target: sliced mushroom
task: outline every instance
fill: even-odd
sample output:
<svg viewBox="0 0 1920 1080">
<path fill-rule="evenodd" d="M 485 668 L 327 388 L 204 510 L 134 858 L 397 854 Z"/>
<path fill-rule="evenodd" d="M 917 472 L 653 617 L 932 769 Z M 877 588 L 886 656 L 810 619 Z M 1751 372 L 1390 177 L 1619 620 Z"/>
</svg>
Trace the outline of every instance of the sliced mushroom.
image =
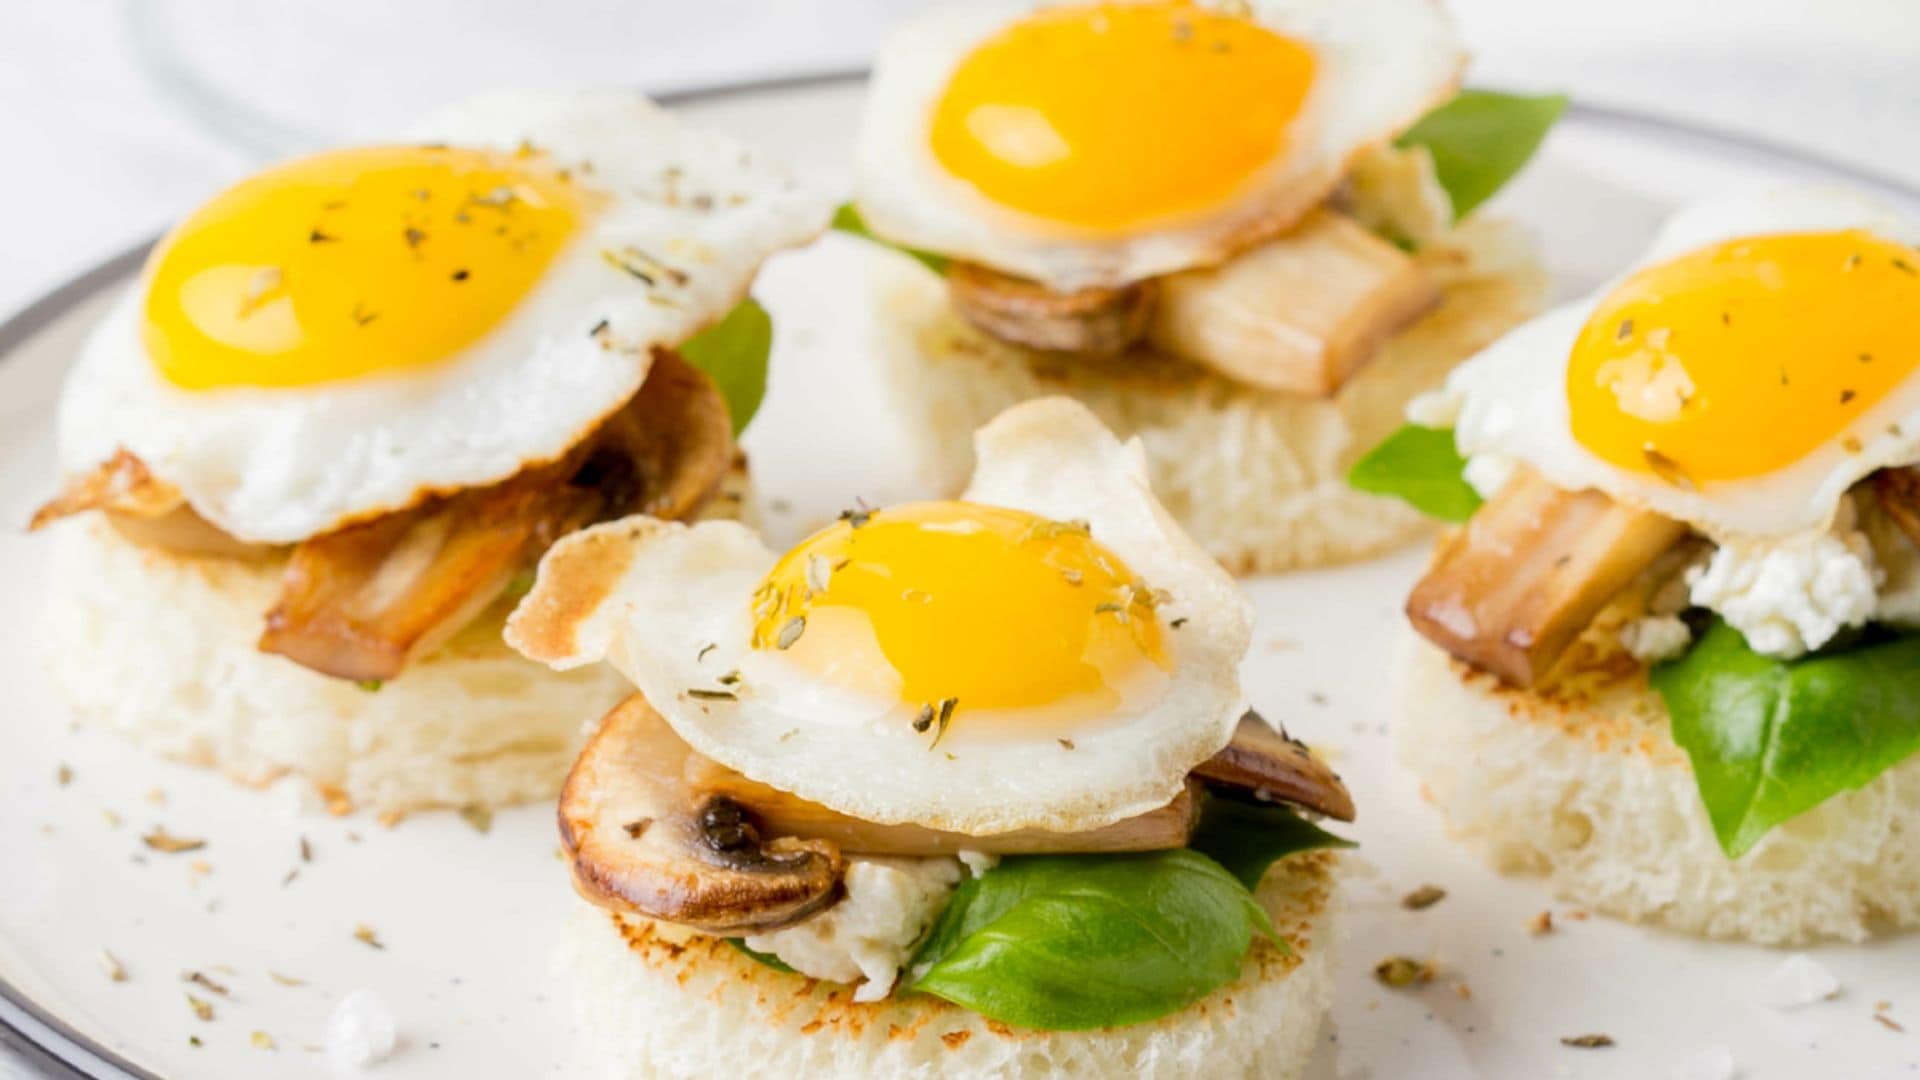
<svg viewBox="0 0 1920 1080">
<path fill-rule="evenodd" d="M 277 550 L 274 546 L 241 541 L 201 517 L 185 500 L 178 488 L 155 477 L 141 459 L 124 448 L 92 471 L 71 479 L 61 494 L 38 509 L 29 524 L 29 531 L 37 530 L 54 521 L 87 511 L 100 510 L 113 529 L 135 543 L 183 555 L 264 558 Z"/>
<path fill-rule="evenodd" d="M 1873 489 L 1878 502 L 1889 518 L 1916 544 L 1920 544 L 1920 467 L 1884 468 L 1873 476 Z"/>
<path fill-rule="evenodd" d="M 122 536 L 138 544 L 180 555 L 221 557 L 235 559 L 266 559 L 284 548 L 275 545 L 250 543 L 237 539 L 204 519 L 189 506 L 183 504 L 170 512 L 157 516 L 144 516 L 109 508 L 104 510 L 105 520 Z"/>
<path fill-rule="evenodd" d="M 671 352 L 661 351 L 646 382 L 634 398 L 559 462 L 531 468 L 501 483 L 460 493 L 311 539 L 296 546 L 284 575 L 281 596 L 268 614 L 260 646 L 325 674 L 359 681 L 396 677 L 411 660 L 431 652 L 485 608 L 558 538 L 595 521 L 643 510 L 663 519 L 692 515 L 716 490 L 732 464 L 734 449 L 726 405 L 709 378 Z"/>
<path fill-rule="evenodd" d="M 965 850 L 1004 855 L 1023 854 L 1149 851 L 1184 847 L 1197 821 L 1199 803 L 1191 786 L 1163 808 L 1101 828 L 1077 833 L 1060 833 L 1030 828 L 980 837 L 910 825 L 865 822 L 761 783 L 697 754 L 688 759 L 688 784 L 693 791 L 725 798 L 747 808 L 770 836 L 794 835 L 828 840 L 845 852 L 872 855 L 915 856 L 950 855 Z"/>
<path fill-rule="evenodd" d="M 1344 214 L 1320 208 L 1287 233 L 1242 252 L 1217 267 L 1180 272 L 1161 279 L 1161 294 L 1147 333 L 1157 350 L 1213 369 L 1238 382 L 1265 389 L 1320 396 L 1332 394 L 1395 333 L 1439 303 L 1442 293 L 1430 274 L 1412 258 Z"/>
<path fill-rule="evenodd" d="M 1311 753 L 1307 746 L 1268 724 L 1260 715 L 1250 709 L 1241 719 L 1230 745 L 1193 770 L 1193 775 L 1213 786 L 1246 792 L 1264 801 L 1287 802 L 1343 822 L 1351 822 L 1356 814 L 1352 798 L 1339 776 Z"/>
<path fill-rule="evenodd" d="M 846 863 L 836 846 L 826 840 L 785 837 L 764 840 L 750 814 L 725 795 L 698 793 L 687 784 L 687 761 L 694 753 L 648 703 L 636 693 L 606 717 L 572 769 L 560 797 L 559 820 L 563 846 L 572 860 L 575 888 L 592 903 L 721 935 L 768 931 L 796 923 L 838 901 Z"/>
<path fill-rule="evenodd" d="M 509 481 L 329 533 L 297 545 L 283 575 L 280 597 L 267 614 L 259 649 L 287 657 L 312 670 L 344 679 L 379 680 L 398 676 L 410 660 L 436 649 L 491 602 L 550 540 L 593 521 L 604 505 L 592 489 L 571 486 L 557 469 L 526 471 Z"/>
<path fill-rule="evenodd" d="M 718 490 L 734 465 L 736 450 L 729 407 L 710 377 L 670 350 L 656 350 L 648 378 L 633 400 L 610 420 L 603 434 L 637 469 L 639 506 L 619 509 L 619 513 L 643 512 L 664 520 L 691 519 Z"/>
<path fill-rule="evenodd" d="M 1410 594 L 1405 610 L 1418 632 L 1457 658 L 1498 675 L 1516 687 L 1540 684 L 1600 609 L 1661 555 L 1687 536 L 1687 527 L 1662 515 L 1618 504 L 1596 491 L 1567 492 L 1528 471 L 1522 471 L 1441 546 L 1430 568 Z"/>
<path fill-rule="evenodd" d="M 1067 293 L 1056 292 L 1037 282 L 1005 275 L 973 263 L 953 262 L 946 275 L 952 303 L 966 320 L 995 338 L 1037 350 L 1103 355 L 1119 354 L 1137 342 L 1145 332 L 1153 310 L 1157 290 L 1152 280 L 1115 288 L 1094 287 Z"/>
</svg>

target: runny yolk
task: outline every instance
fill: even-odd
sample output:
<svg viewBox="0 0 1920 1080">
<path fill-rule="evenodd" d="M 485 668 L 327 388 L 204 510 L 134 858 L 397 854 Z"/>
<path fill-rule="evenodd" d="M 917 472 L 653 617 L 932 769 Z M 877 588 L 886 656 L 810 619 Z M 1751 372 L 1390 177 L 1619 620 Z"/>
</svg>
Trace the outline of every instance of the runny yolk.
<svg viewBox="0 0 1920 1080">
<path fill-rule="evenodd" d="M 980 709 L 1065 709 L 1084 716 L 1118 704 L 1124 683 L 1169 666 L 1155 594 L 1081 524 L 1051 521 L 1022 511 L 958 502 L 906 504 L 835 524 L 800 544 L 777 563 L 755 594 L 755 649 L 776 650 L 829 685 L 895 697 L 918 708 L 964 716 Z"/>
<path fill-rule="evenodd" d="M 531 151 L 504 153 L 427 146 L 393 146 L 322 153 L 273 168 L 226 190 L 187 219 L 161 244 L 149 261 L 142 333 L 151 360 L 163 377 L 180 388 L 293 387 L 416 368 L 446 359 L 488 332 L 522 300 L 581 222 L 588 199 L 565 174 Z"/>
<path fill-rule="evenodd" d="M 1228 199 L 1263 166 L 1282 157 L 1289 128 L 1313 85 L 1316 61 L 1309 47 L 1240 17 L 1179 2 L 1073 5 L 1041 11 L 1003 30 L 974 49 L 952 73 L 932 116 L 931 149 L 945 170 L 1006 207 L 1079 230 L 1116 231 L 1205 209 Z"/>
<path fill-rule="evenodd" d="M 1789 465 L 1831 442 L 1858 451 L 1849 429 L 1920 366 L 1920 253 L 1861 230 L 1751 236 L 1709 246 L 1634 273 L 1604 299 L 1581 332 L 1571 353 L 1566 386 L 1573 434 L 1584 447 L 1616 466 L 1653 474 L 1682 487 L 1752 477 Z"/>
</svg>

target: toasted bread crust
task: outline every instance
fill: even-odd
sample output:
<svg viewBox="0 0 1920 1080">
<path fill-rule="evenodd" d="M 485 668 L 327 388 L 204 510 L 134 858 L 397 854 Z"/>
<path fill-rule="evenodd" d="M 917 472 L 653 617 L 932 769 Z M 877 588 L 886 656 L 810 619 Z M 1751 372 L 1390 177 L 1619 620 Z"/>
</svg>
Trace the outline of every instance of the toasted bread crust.
<svg viewBox="0 0 1920 1080">
<path fill-rule="evenodd" d="M 856 1002 L 852 989 L 765 967 L 721 939 L 583 906 L 570 928 L 567 945 L 574 979 L 575 1075 L 613 1078 L 704 1076 L 737 1061 L 775 1062 L 794 1075 L 932 1075 L 967 1078 L 1010 1075 L 1287 1078 L 1303 1073 L 1331 996 L 1331 913 L 1338 854 L 1311 851 L 1291 857 L 1269 872 L 1256 894 L 1291 947 L 1287 951 L 1262 940 L 1250 952 L 1238 980 L 1176 1014 L 1129 1027 L 1072 1032 L 1035 1031 L 995 1021 L 929 995 L 905 994 L 876 1002 Z"/>
</svg>

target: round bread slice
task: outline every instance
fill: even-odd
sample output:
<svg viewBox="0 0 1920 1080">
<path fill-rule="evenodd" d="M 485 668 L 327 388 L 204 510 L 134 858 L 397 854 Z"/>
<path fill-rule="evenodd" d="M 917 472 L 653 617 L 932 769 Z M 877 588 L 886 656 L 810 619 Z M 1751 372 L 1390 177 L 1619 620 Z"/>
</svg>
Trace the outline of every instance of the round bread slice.
<svg viewBox="0 0 1920 1080">
<path fill-rule="evenodd" d="M 572 1056 L 566 1075 L 601 1080 L 730 1076 L 750 1062 L 755 1076 L 876 1076 L 1002 1077 L 1287 1078 L 1303 1075 L 1333 995 L 1331 912 L 1338 855 L 1323 851 L 1298 854 L 1274 865 L 1256 892 L 1292 949 L 1257 941 L 1237 981 L 1170 1017 L 1128 1027 L 1075 1032 L 1042 1032 L 1011 1027 L 930 996 L 908 994 L 873 1003 L 855 1002 L 852 989 L 766 967 L 720 939 L 582 904 L 568 925 L 561 958 L 571 982 Z"/>
<path fill-rule="evenodd" d="M 257 648 L 264 617 L 280 591 L 284 555 L 254 560 L 169 554 L 128 540 L 96 514 L 51 526 L 42 619 L 48 672 L 79 720 L 113 731 L 162 756 L 216 769 L 244 784 L 260 787 L 289 775 L 304 778 L 336 813 L 359 808 L 385 814 L 442 806 L 502 805 L 550 798 L 557 792 L 592 722 L 632 692 L 628 680 L 601 664 L 561 674 L 524 658 L 503 643 L 502 628 L 516 598 L 503 598 L 432 654 L 375 688 L 321 675 Z M 707 516 L 752 519 L 754 502 L 745 465 L 737 462 L 703 512 Z"/>
<path fill-rule="evenodd" d="M 1715 839 L 1686 755 L 1672 739 L 1665 704 L 1647 685 L 1644 667 L 1618 654 L 1549 692 L 1522 691 L 1460 663 L 1409 631 L 1398 652 L 1397 752 L 1456 835 L 1502 871 L 1541 875 L 1560 898 L 1618 917 L 1711 937 L 1780 945 L 1822 939 L 1861 940 L 1877 929 L 1920 925 L 1920 759 L 1908 759 L 1859 790 L 1841 794 L 1773 830 L 1742 858 L 1728 859 Z"/>
<path fill-rule="evenodd" d="M 557 790 L 581 741 L 583 721 L 604 712 L 628 693 L 626 680 L 603 666 L 559 675 L 516 654 L 500 638 L 509 604 L 498 604 L 399 677 L 373 687 L 321 675 L 256 647 L 264 616 L 280 590 L 281 556 L 257 561 L 174 555 L 133 543 L 95 514 L 52 528 L 43 622 L 49 671 L 80 720 L 112 730 L 162 756 L 217 769 L 243 783 L 260 787 L 290 773 L 306 778 L 334 810 L 361 808 L 387 813 L 434 806 L 496 805 L 549 797 Z"/>
<path fill-rule="evenodd" d="M 943 281 L 906 257 L 887 259 L 875 269 L 880 342 L 891 392 L 909 418 L 928 479 L 944 491 L 959 491 L 972 469 L 971 432 L 1011 405 L 1036 397 L 1065 394 L 1082 402 L 1122 439 L 1139 437 L 1146 446 L 1152 489 L 1191 536 L 1235 574 L 1271 572 L 1364 558 L 1395 548 L 1431 531 L 1430 522 L 1400 501 L 1353 491 L 1344 478 L 1355 461 L 1399 426 L 1411 398 L 1438 385 L 1452 368 L 1537 311 L 1545 298 L 1545 278 L 1526 233 L 1510 223 L 1475 217 L 1422 249 L 1418 258 L 1445 290 L 1442 305 L 1396 335 L 1331 397 L 1313 397 L 1244 386 L 1200 367 L 1143 353 L 1083 359 L 1007 345 L 971 326 L 954 310 Z"/>
</svg>

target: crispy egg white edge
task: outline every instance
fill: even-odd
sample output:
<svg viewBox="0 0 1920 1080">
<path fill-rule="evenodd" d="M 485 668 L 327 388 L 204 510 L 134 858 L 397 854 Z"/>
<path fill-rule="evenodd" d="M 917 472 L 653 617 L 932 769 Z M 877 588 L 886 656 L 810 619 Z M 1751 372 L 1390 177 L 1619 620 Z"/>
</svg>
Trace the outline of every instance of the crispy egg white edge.
<svg viewBox="0 0 1920 1080">
<path fill-rule="evenodd" d="M 1555 308 L 1517 328 L 1454 372 L 1447 390 L 1461 405 L 1454 436 L 1463 455 L 1495 454 L 1523 461 L 1563 490 L 1596 489 L 1621 502 L 1644 507 L 1684 522 L 1712 536 L 1779 536 L 1828 526 L 1846 489 L 1879 468 L 1920 462 L 1920 376 L 1894 391 L 1849 430 L 1863 441 L 1861 453 L 1814 454 L 1768 476 L 1711 485 L 1706 491 L 1689 492 L 1645 474 L 1627 473 L 1595 456 L 1574 440 L 1564 376 L 1575 343 L 1591 312 L 1627 275 L 1705 246 L 1745 236 L 1858 228 L 1909 246 L 1920 242 L 1920 224 L 1886 204 L 1848 189 L 1821 186 L 1770 189 L 1688 206 L 1671 215 L 1643 256 L 1591 294 Z"/>
<path fill-rule="evenodd" d="M 1069 750 L 1051 729 L 1033 733 L 968 732 L 962 717 L 937 749 L 909 724 L 916 706 L 897 702 L 882 713 L 820 717 L 781 714 L 755 695 L 752 674 L 738 684 L 739 701 L 704 700 L 686 695 L 688 688 L 721 689 L 719 675 L 757 669 L 750 645 L 752 591 L 777 559 L 747 528 L 730 522 L 598 526 L 631 546 L 623 579 L 600 604 L 570 613 L 572 651 L 546 661 L 568 667 L 604 657 L 625 673 L 696 750 L 757 780 L 868 821 L 905 822 L 978 835 L 1031 827 L 1080 832 L 1155 809 L 1176 797 L 1189 770 L 1227 743 L 1246 703 L 1237 672 L 1251 636 L 1252 606 L 1228 575 L 1180 530 L 1148 490 L 1139 444 L 1123 445 L 1080 405 L 1064 399 L 1043 399 L 1010 409 L 978 433 L 979 471 L 965 498 L 1061 519 L 1086 518 L 1095 534 L 1149 584 L 1173 593 L 1159 617 L 1188 621 L 1165 632 L 1174 668 L 1157 695 L 1108 727 L 1079 726 Z M 545 580 L 523 602 L 523 610 L 548 603 Z M 579 533 L 561 546 L 597 542 Z"/>
<path fill-rule="evenodd" d="M 723 136 L 689 130 L 645 98 L 623 92 L 579 95 L 493 95 L 447 111 L 408 137 L 510 151 L 528 138 L 564 164 L 593 163 L 592 182 L 616 196 L 616 203 L 587 223 L 520 305 L 480 341 L 449 360 L 422 369 L 300 388 L 185 391 L 166 382 L 151 366 L 139 338 L 139 286 L 117 304 L 87 343 L 63 393 L 57 416 L 63 468 L 88 470 L 124 445 L 181 490 L 198 513 L 242 541 L 295 542 L 352 521 L 403 508 L 433 493 L 497 482 L 530 465 L 559 457 L 639 388 L 650 367 L 652 346 L 674 346 L 723 316 L 748 290 L 760 264 L 773 253 L 808 242 L 824 230 L 834 199 Z M 632 244 L 688 270 L 688 283 L 648 286 L 603 262 L 600 250 Z M 700 191 L 720 196 L 709 213 L 688 206 L 684 198 Z M 679 167 L 677 207 L 661 197 L 670 167 Z M 613 348 L 605 351 L 589 332 L 604 318 Z"/>
<path fill-rule="evenodd" d="M 876 59 L 856 143 L 855 200 L 869 227 L 890 241 L 975 262 L 1062 290 L 1119 285 L 1222 261 L 1245 231 L 1261 223 L 1272 200 L 1261 197 L 1294 182 L 1319 189 L 1303 208 L 1320 202 L 1342 180 L 1353 155 L 1388 141 L 1455 93 L 1467 57 L 1452 20 L 1434 0 L 1255 0 L 1249 5 L 1254 21 L 1314 44 L 1320 64 L 1316 83 L 1289 138 L 1290 154 L 1256 177 L 1226 206 L 1116 236 L 1079 233 L 998 205 L 940 167 L 929 146 L 931 114 L 950 73 L 974 47 L 1009 23 L 1044 5 L 1003 2 L 943 10 L 906 24 L 887 37 Z M 1400 73 L 1410 92 L 1390 102 L 1354 91 L 1382 71 Z M 1325 144 L 1343 133 L 1353 136 L 1339 147 Z M 1311 147 L 1311 157 L 1302 162 L 1293 153 Z M 1223 0 L 1212 0 L 1203 7 L 1230 8 Z"/>
</svg>

